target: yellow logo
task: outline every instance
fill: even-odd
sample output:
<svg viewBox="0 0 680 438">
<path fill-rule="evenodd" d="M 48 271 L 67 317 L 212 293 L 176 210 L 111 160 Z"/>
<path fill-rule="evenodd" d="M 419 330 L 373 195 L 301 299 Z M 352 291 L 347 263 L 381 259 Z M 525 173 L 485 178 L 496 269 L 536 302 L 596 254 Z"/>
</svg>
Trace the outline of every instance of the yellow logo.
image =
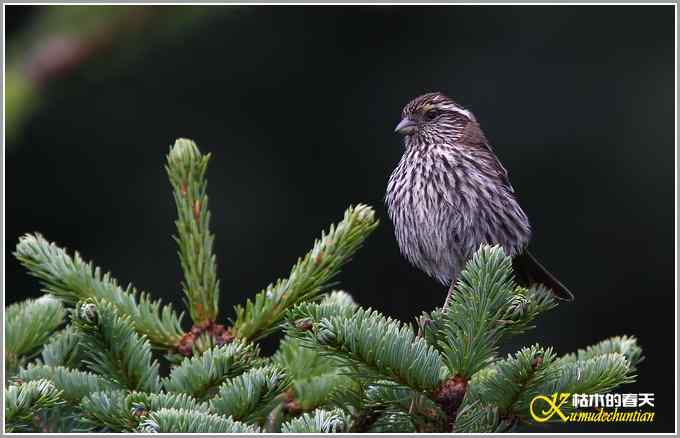
<svg viewBox="0 0 680 438">
<path fill-rule="evenodd" d="M 542 395 L 534 396 L 529 405 L 530 414 L 534 421 L 541 423 L 549 421 L 556 415 L 564 422 L 654 422 L 655 412 L 651 410 L 620 411 L 619 408 L 640 408 L 645 406 L 654 407 L 654 393 L 626 394 L 588 394 L 554 393 L 550 396 Z M 586 411 L 578 411 L 577 408 L 586 408 Z M 571 400 L 571 404 L 564 405 Z"/>
<path fill-rule="evenodd" d="M 571 393 L 554 393 L 551 397 L 540 395 L 533 398 L 529 407 L 532 418 L 537 422 L 545 422 L 551 419 L 556 413 L 564 421 L 568 421 L 568 417 L 560 409 L 570 398 Z M 542 410 L 537 414 L 535 410 L 535 406 L 539 400 L 545 403 L 539 403 L 544 405 Z"/>
</svg>

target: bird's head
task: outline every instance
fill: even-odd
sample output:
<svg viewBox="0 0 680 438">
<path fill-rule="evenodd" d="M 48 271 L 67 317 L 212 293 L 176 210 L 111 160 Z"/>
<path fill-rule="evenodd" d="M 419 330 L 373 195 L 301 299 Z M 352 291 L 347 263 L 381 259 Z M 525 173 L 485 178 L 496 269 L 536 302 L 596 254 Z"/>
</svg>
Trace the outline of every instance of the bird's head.
<svg viewBox="0 0 680 438">
<path fill-rule="evenodd" d="M 433 92 L 416 97 L 405 106 L 402 112 L 402 119 L 396 127 L 395 132 L 404 135 L 407 141 L 417 139 L 428 141 L 444 140 L 455 141 L 460 137 L 463 130 L 469 123 L 477 123 L 474 115 L 460 106 L 451 99 L 439 92 Z"/>
</svg>

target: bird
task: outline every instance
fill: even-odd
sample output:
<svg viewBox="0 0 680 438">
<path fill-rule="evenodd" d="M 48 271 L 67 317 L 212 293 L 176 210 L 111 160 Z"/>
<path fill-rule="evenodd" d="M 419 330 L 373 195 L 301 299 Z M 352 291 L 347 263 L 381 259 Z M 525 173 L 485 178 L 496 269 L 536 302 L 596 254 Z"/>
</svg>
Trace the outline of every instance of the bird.
<svg viewBox="0 0 680 438">
<path fill-rule="evenodd" d="M 454 292 L 455 284 L 465 264 L 483 244 L 498 245 L 511 257 L 516 280 L 520 285 L 543 284 L 559 300 L 572 301 L 575 296 L 529 252 L 528 247 L 531 237 L 531 227 L 527 216 L 520 205 L 506 169 L 501 163 L 483 132 L 474 114 L 440 92 L 430 92 L 414 98 L 404 107 L 395 132 L 403 136 L 404 153 L 388 180 L 385 199 L 388 215 L 393 223 L 395 236 L 401 253 L 413 265 L 449 288 L 443 309 L 446 310 Z"/>
</svg>

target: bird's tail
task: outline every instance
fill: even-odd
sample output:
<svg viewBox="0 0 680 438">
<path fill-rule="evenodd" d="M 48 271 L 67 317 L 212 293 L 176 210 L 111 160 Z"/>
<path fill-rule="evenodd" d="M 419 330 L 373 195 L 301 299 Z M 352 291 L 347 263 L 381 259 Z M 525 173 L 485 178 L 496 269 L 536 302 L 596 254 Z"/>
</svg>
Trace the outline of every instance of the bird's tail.
<svg viewBox="0 0 680 438">
<path fill-rule="evenodd" d="M 561 300 L 570 301 L 574 301 L 574 295 L 554 276 L 527 250 L 523 253 L 518 255 L 513 258 L 513 268 L 517 282 L 521 285 L 528 286 L 532 284 L 539 283 L 550 289 L 555 297 Z"/>
</svg>

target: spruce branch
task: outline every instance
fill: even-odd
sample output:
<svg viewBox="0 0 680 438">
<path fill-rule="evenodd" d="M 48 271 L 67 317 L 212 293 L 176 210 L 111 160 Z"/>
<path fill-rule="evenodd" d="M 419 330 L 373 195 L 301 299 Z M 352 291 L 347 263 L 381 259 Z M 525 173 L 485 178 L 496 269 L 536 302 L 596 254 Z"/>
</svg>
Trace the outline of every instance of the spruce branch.
<svg viewBox="0 0 680 438">
<path fill-rule="evenodd" d="M 166 170 L 173 188 L 173 195 L 176 203 L 178 219 L 176 220 L 177 234 L 174 238 L 179 248 L 179 255 L 184 276 L 183 289 L 188 301 L 189 312 L 195 324 L 200 324 L 217 319 L 219 307 L 219 281 L 217 277 L 217 267 L 213 250 L 214 236 L 210 232 L 210 213 L 208 209 L 207 182 L 205 175 L 211 154 L 203 155 L 193 141 L 179 138 L 171 148 L 167 158 Z"/>
<path fill-rule="evenodd" d="M 290 379 L 278 366 L 267 366 L 260 368 L 254 368 L 238 376 L 224 382 L 220 387 L 217 396 L 210 401 L 211 410 L 215 413 L 223 415 L 245 423 L 263 424 L 269 414 L 280 401 L 276 400 L 290 387 Z"/>
<path fill-rule="evenodd" d="M 81 344 L 82 340 L 81 335 L 73 325 L 69 325 L 62 330 L 56 333 L 48 343 L 44 347 L 42 351 L 42 361 L 45 365 L 54 366 L 63 366 L 67 368 L 76 369 L 80 367 L 83 355 Z"/>
<path fill-rule="evenodd" d="M 580 349 L 575 353 L 571 353 L 561 357 L 560 360 L 566 362 L 571 362 L 579 360 L 583 361 L 598 356 L 610 353 L 619 353 L 625 356 L 629 363 L 631 371 L 635 371 L 638 364 L 644 360 L 641 347 L 637 343 L 637 339 L 632 336 L 624 336 L 626 335 L 608 338 L 584 349 Z"/>
<path fill-rule="evenodd" d="M 332 395 L 336 390 L 349 387 L 354 385 L 352 378 L 345 374 L 347 372 L 340 369 L 339 371 L 320 375 L 305 379 L 299 379 L 293 382 L 293 389 L 288 400 L 286 400 L 286 407 L 287 411 L 294 414 L 300 411 L 307 412 L 330 404 Z"/>
<path fill-rule="evenodd" d="M 565 363 L 557 360 L 555 366 L 547 371 L 552 373 L 553 378 L 545 380 L 543 384 L 535 388 L 518 402 L 527 407 L 530 401 L 537 394 L 552 394 L 558 392 L 593 394 L 608 392 L 621 385 L 633 382 L 635 375 L 626 357 L 620 353 L 606 353 L 583 360 Z"/>
<path fill-rule="evenodd" d="M 512 298 L 514 287 L 511 276 L 512 270 L 510 259 L 505 256 L 501 248 L 483 246 L 466 265 L 455 288 L 448 310 L 445 314 L 440 336 L 439 345 L 449 368 L 453 372 L 467 379 L 480 369 L 489 364 L 494 355 L 499 337 L 499 326 L 497 322 L 501 318 L 500 309 Z"/>
<path fill-rule="evenodd" d="M 515 421 L 502 421 L 498 407 L 476 401 L 474 402 L 464 403 L 459 409 L 455 424 L 455 432 L 460 433 L 493 433 L 506 432 L 515 425 Z"/>
<path fill-rule="evenodd" d="M 550 348 L 546 349 L 536 345 L 522 349 L 513 355 L 508 355 L 505 359 L 497 361 L 490 372 L 480 375 L 480 380 L 471 386 L 471 399 L 478 398 L 498 408 L 501 415 L 505 416 L 517 414 L 523 392 L 531 392 L 545 384 L 546 380 L 552 378 L 553 371 L 550 367 L 556 357 Z"/>
<path fill-rule="evenodd" d="M 287 369 L 293 379 L 293 389 L 285 403 L 286 409 L 292 413 L 311 410 L 329 403 L 344 409 L 351 404 L 359 410 L 362 398 L 357 381 L 349 375 L 350 367 L 314 343 L 303 342 L 301 333 L 310 330 L 324 318 L 337 317 L 349 319 L 359 307 L 346 292 L 334 291 L 319 302 L 307 302 L 298 304 L 287 312 L 285 318 L 289 323 L 286 328 L 286 335 L 273 358 L 274 362 Z"/>
<path fill-rule="evenodd" d="M 209 408 L 207 404 L 199 402 L 185 394 L 152 393 L 136 392 L 129 393 L 121 390 L 91 393 L 81 401 L 79 408 L 84 414 L 84 422 L 93 428 L 116 432 L 133 432 L 138 428 L 140 423 L 153 412 L 164 408 L 188 410 L 203 413 L 209 413 Z"/>
<path fill-rule="evenodd" d="M 348 294 L 342 291 L 334 291 L 319 302 L 306 302 L 296 305 L 287 312 L 284 319 L 290 323 L 303 326 L 307 323 L 321 321 L 323 318 L 338 317 L 350 318 L 359 307 L 351 298 Z"/>
<path fill-rule="evenodd" d="M 5 352 L 5 361 L 8 374 L 12 374 L 34 356 L 39 348 L 47 341 L 49 337 L 64 321 L 65 311 L 61 302 L 47 294 L 38 299 L 30 299 L 8 306 L 5 315 L 5 331 L 6 335 Z"/>
<path fill-rule="evenodd" d="M 327 403 L 332 392 L 337 388 L 353 386 L 353 380 L 345 374 L 348 370 L 340 366 L 337 362 L 313 349 L 304 347 L 298 339 L 287 336 L 282 340 L 272 361 L 285 370 L 292 380 L 293 387 L 285 403 L 285 410 L 291 413 L 296 413 L 300 411 L 311 411 Z"/>
<path fill-rule="evenodd" d="M 343 290 L 334 290 L 324 296 L 319 303 L 329 306 L 334 306 L 339 309 L 347 309 L 343 311 L 349 311 L 357 308 L 358 304 L 354 300 L 352 296 L 347 292 Z"/>
<path fill-rule="evenodd" d="M 372 209 L 365 205 L 359 204 L 347 209 L 343 220 L 336 225 L 332 225 L 327 233 L 322 232 L 321 238 L 315 241 L 313 249 L 293 267 L 287 279 L 280 279 L 257 294 L 253 300 L 249 299 L 244 306 L 235 306 L 236 320 L 233 327 L 235 336 L 245 339 L 254 340 L 261 339 L 276 330 L 286 311 L 298 303 L 316 298 L 329 286 L 329 282 L 340 272 L 340 268 L 348 261 L 377 226 L 378 222 Z"/>
<path fill-rule="evenodd" d="M 216 346 L 220 346 L 232 342 L 235 338 L 230 328 L 226 328 L 224 325 L 216 323 L 212 321 L 207 321 L 199 325 L 194 325 L 182 338 L 176 346 L 176 351 L 178 355 L 187 357 L 195 354 L 204 352 Z"/>
<path fill-rule="evenodd" d="M 72 321 L 82 335 L 85 356 L 84 363 L 94 372 L 105 377 L 123 388 L 131 390 L 149 391 L 153 392 L 161 389 L 158 362 L 152 358 L 151 346 L 147 338 L 136 333 L 132 322 L 129 317 L 119 315 L 114 305 L 107 301 L 90 299 L 84 302 L 79 302 L 73 312 Z"/>
<path fill-rule="evenodd" d="M 500 246 L 482 245 L 467 263 L 455 288 L 446 312 L 437 309 L 430 314 L 424 313 L 418 321 L 424 338 L 442 354 L 448 368 L 449 376 L 431 395 L 447 414 L 449 427 L 453 428 L 460 407 L 466 395 L 470 378 L 493 362 L 500 340 L 505 336 L 524 332 L 531 327 L 531 322 L 541 313 L 553 308 L 556 304 L 548 290 L 539 285 L 528 289 L 517 287 L 512 276 L 512 262 Z"/>
<path fill-rule="evenodd" d="M 364 432 L 372 434 L 385 433 L 417 433 L 418 430 L 412 418 L 408 413 L 400 411 L 388 411 L 388 412 L 377 414 L 376 418 Z"/>
<path fill-rule="evenodd" d="M 283 424 L 281 428 L 281 433 L 337 433 L 346 432 L 349 428 L 349 421 L 341 410 L 331 410 L 317 409 L 310 413 L 306 413 Z"/>
<path fill-rule="evenodd" d="M 82 432 L 87 430 L 87 426 L 83 423 L 81 413 L 74 405 L 68 404 L 62 404 L 45 410 L 39 411 L 35 417 L 36 428 L 41 432 L 60 434 L 74 432 Z"/>
<path fill-rule="evenodd" d="M 551 291 L 541 284 L 537 284 L 527 288 L 517 287 L 509 302 L 504 305 L 504 313 L 498 322 L 502 325 L 499 333 L 502 338 L 523 333 L 536 327 L 530 324 L 540 315 L 556 307 L 558 303 Z"/>
<path fill-rule="evenodd" d="M 29 365 L 28 367 L 19 371 L 18 377 L 23 381 L 28 381 L 49 380 L 57 388 L 62 392 L 60 396 L 70 404 L 77 404 L 88 394 L 95 392 L 115 389 L 117 385 L 97 375 L 87 372 L 69 369 L 61 366 L 35 365 Z"/>
<path fill-rule="evenodd" d="M 416 432 L 437 432 L 445 429 L 447 421 L 446 415 L 432 399 L 420 392 L 391 382 L 380 381 L 368 385 L 363 403 L 364 408 L 380 413 L 380 416 L 368 431 L 389 431 L 389 429 L 400 430 L 412 430 Z"/>
<path fill-rule="evenodd" d="M 320 354 L 316 349 L 306 348 L 301 344 L 300 340 L 293 336 L 286 336 L 280 343 L 277 351 L 273 357 L 273 361 L 285 368 L 293 379 L 303 379 L 338 371 L 338 363 Z M 318 322 L 323 318 L 334 316 L 350 318 L 358 307 L 350 295 L 343 291 L 333 291 L 318 302 L 309 302 L 298 304 L 286 313 L 286 319 L 294 325 L 291 330 L 304 329 L 306 325 Z"/>
<path fill-rule="evenodd" d="M 366 379 L 353 378 L 353 384 L 349 386 L 342 386 L 334 389 L 330 394 L 328 400 L 328 406 L 340 409 L 354 417 L 353 428 L 354 432 L 359 431 L 354 429 L 363 427 L 367 423 L 366 419 L 371 417 L 371 422 L 377 418 L 373 411 L 365 408 L 366 398 L 366 394 L 370 381 Z"/>
<path fill-rule="evenodd" d="M 184 359 L 180 366 L 173 368 L 168 378 L 164 380 L 163 385 L 167 391 L 188 394 L 200 400 L 213 395 L 221 384 L 228 379 L 240 375 L 257 363 L 259 349 L 253 344 L 240 340 L 236 340 L 232 343 L 208 350 L 198 356 Z"/>
<path fill-rule="evenodd" d="M 378 380 L 383 379 L 391 380 L 418 390 L 432 390 L 439 384 L 441 371 L 443 364 L 439 353 L 424 340 L 415 336 L 411 327 L 385 317 L 376 311 L 359 308 L 350 318 L 340 317 L 324 318 L 307 329 L 295 326 L 295 330 L 288 330 L 289 334 L 300 338 L 304 347 L 320 349 L 348 367 L 356 368 L 358 375 Z"/>
<path fill-rule="evenodd" d="M 216 414 L 209 414 L 192 410 L 163 408 L 150 414 L 148 419 L 144 420 L 139 426 L 138 431 L 144 433 L 252 433 L 260 432 L 259 427 L 245 424 Z"/>
<path fill-rule="evenodd" d="M 65 251 L 36 233 L 22 236 L 16 248 L 15 256 L 29 271 L 31 275 L 38 278 L 44 286 L 44 290 L 70 305 L 88 298 L 96 298 L 108 301 L 115 305 L 119 312 L 130 317 L 139 333 L 147 335 L 154 346 L 161 348 L 172 348 L 182 337 L 183 333 L 180 322 L 182 315 L 177 316 L 170 305 L 161 307 L 160 300 L 152 301 L 145 292 L 139 293 L 130 285 L 125 289 L 121 288 L 110 274 L 102 274 L 100 268 L 95 268 L 92 263 L 86 263 L 77 252 L 71 257 Z"/>
<path fill-rule="evenodd" d="M 518 421 L 532 422 L 529 413 L 530 404 L 536 396 L 550 396 L 556 393 L 576 393 L 591 394 L 607 392 L 622 384 L 631 382 L 634 377 L 631 363 L 620 353 L 603 353 L 581 359 L 571 358 L 567 360 L 557 359 L 551 348 L 543 348 L 536 345 L 522 349 L 479 373 L 471 380 L 470 387 L 456 419 L 456 432 L 484 432 L 505 431 L 513 428 Z M 565 405 L 560 409 L 566 414 L 571 410 L 571 406 Z M 542 407 L 534 407 L 537 412 Z"/>
<path fill-rule="evenodd" d="M 47 409 L 56 407 L 63 403 L 61 397 L 61 391 L 57 389 L 53 383 L 45 379 L 41 379 L 30 382 L 23 383 L 18 385 L 11 385 L 6 389 L 5 396 L 5 432 L 29 432 L 34 430 L 34 418 L 37 412 Z"/>
<path fill-rule="evenodd" d="M 447 365 L 452 373 L 466 380 L 493 360 L 501 338 L 506 335 L 519 333 L 529 328 L 529 324 L 537 315 L 554 307 L 555 303 L 545 288 L 539 286 L 529 289 L 517 288 L 512 277 L 512 266 L 510 257 L 506 256 L 500 246 L 483 245 L 466 265 L 455 288 L 447 313 L 434 312 L 433 316 L 435 332 L 430 328 L 424 336 L 432 342 L 436 340 L 438 348 L 446 360 Z"/>
</svg>

